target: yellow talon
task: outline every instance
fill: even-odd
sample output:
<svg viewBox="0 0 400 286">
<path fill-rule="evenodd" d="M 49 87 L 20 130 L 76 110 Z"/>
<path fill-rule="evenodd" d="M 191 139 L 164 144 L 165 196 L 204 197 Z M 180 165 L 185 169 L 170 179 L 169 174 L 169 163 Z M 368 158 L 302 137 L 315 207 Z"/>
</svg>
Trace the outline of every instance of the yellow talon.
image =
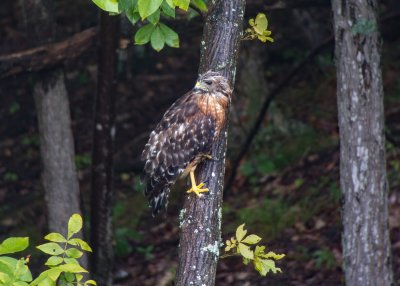
<svg viewBox="0 0 400 286">
<path fill-rule="evenodd" d="M 207 188 L 201 188 L 205 185 L 204 184 L 203 182 L 198 185 L 196 183 L 194 175 L 194 171 L 193 169 L 190 173 L 191 185 L 192 185 L 191 189 L 188 190 L 187 193 L 194 193 L 199 197 L 201 197 L 203 192 L 209 192 L 209 189 Z"/>
</svg>

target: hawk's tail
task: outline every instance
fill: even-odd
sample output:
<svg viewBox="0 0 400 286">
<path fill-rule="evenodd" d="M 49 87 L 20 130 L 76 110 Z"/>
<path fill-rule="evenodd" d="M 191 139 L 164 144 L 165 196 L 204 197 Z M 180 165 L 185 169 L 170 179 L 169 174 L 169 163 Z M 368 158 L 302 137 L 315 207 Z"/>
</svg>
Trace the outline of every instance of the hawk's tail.
<svg viewBox="0 0 400 286">
<path fill-rule="evenodd" d="M 149 202 L 149 206 L 151 207 L 153 216 L 156 216 L 161 210 L 166 208 L 168 203 L 168 197 L 170 190 L 169 186 L 167 185 L 161 186 L 158 188 L 153 188 L 152 189 L 151 184 L 148 183 L 146 187 L 145 194 Z"/>
</svg>

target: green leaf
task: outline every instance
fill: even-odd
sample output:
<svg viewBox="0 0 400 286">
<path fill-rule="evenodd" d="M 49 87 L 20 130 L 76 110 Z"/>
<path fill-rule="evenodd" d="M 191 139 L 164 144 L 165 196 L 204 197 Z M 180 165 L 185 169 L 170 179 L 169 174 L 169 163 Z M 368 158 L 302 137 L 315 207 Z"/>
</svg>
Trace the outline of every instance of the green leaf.
<svg viewBox="0 0 400 286">
<path fill-rule="evenodd" d="M 246 237 L 241 241 L 242 243 L 251 244 L 257 244 L 261 239 L 262 238 L 254 234 L 252 234 Z"/>
<path fill-rule="evenodd" d="M 58 266 L 52 269 L 57 269 L 63 272 L 80 273 L 87 273 L 88 271 L 79 265 L 75 264 L 65 264 Z"/>
<path fill-rule="evenodd" d="M 59 242 L 63 243 L 68 241 L 67 240 L 65 237 L 58 233 L 51 233 L 47 235 L 44 238 L 47 240 L 54 242 Z"/>
<path fill-rule="evenodd" d="M 70 258 L 80 258 L 83 254 L 83 252 L 75 248 L 70 248 L 65 251 L 66 255 Z"/>
<path fill-rule="evenodd" d="M 168 1 L 166 1 L 162 3 L 161 8 L 161 9 L 163 13 L 164 14 L 172 18 L 175 18 L 175 8 L 170 6 L 168 3 Z M 172 2 L 172 0 L 171 0 L 171 4 Z"/>
<path fill-rule="evenodd" d="M 86 285 L 93 285 L 97 286 L 97 283 L 93 280 L 89 280 L 84 283 Z"/>
<path fill-rule="evenodd" d="M 189 7 L 190 1 L 191 0 L 173 0 L 173 4 L 177 7 L 185 11 L 187 11 Z"/>
<path fill-rule="evenodd" d="M 64 253 L 64 251 L 59 244 L 52 242 L 48 243 L 47 243 L 37 246 L 38 249 L 47 254 L 54 255 L 58 255 Z"/>
<path fill-rule="evenodd" d="M 43 286 L 51 285 L 55 285 L 55 281 L 57 280 L 60 275 L 62 271 L 57 268 L 53 268 L 43 272 L 32 282 L 31 282 L 30 286 L 34 286 L 38 285 Z"/>
<path fill-rule="evenodd" d="M 160 28 L 165 37 L 165 43 L 169 46 L 175 48 L 179 48 L 179 37 L 177 33 L 166 25 L 162 23 L 160 23 Z"/>
<path fill-rule="evenodd" d="M 268 21 L 266 15 L 262 13 L 259 13 L 256 17 L 255 22 L 254 29 L 257 33 L 262 35 L 265 30 L 267 29 L 268 25 Z"/>
<path fill-rule="evenodd" d="M 132 10 L 132 11 L 136 9 L 138 0 L 118 0 L 118 8 L 120 12 L 123 12 L 128 13 L 128 11 Z"/>
<path fill-rule="evenodd" d="M 193 5 L 194 6 L 200 10 L 204 12 L 207 12 L 208 11 L 207 6 L 203 0 L 191 0 L 191 1 Z"/>
<path fill-rule="evenodd" d="M 68 239 L 69 239 L 75 234 L 79 232 L 82 228 L 82 226 L 83 224 L 81 215 L 77 214 L 73 214 L 69 220 L 68 225 Z"/>
<path fill-rule="evenodd" d="M 245 245 L 246 244 L 239 243 L 238 248 L 238 252 L 245 258 L 252 260 L 254 259 L 254 255 L 253 251 L 251 251 L 249 246 Z"/>
<path fill-rule="evenodd" d="M 30 285 L 26 282 L 21 281 L 17 281 L 13 283 L 12 286 L 28 286 Z"/>
<path fill-rule="evenodd" d="M 153 31 L 155 28 L 155 26 L 151 24 L 147 24 L 139 29 L 136 33 L 134 38 L 135 42 L 135 44 L 139 45 L 143 45 L 149 42 Z"/>
<path fill-rule="evenodd" d="M 118 4 L 117 0 L 92 0 L 99 8 L 105 11 L 113 13 L 119 13 Z"/>
<path fill-rule="evenodd" d="M 165 3 L 169 5 L 167 6 L 169 6 L 174 9 L 175 9 L 176 5 L 174 4 L 174 0 L 165 0 Z"/>
<path fill-rule="evenodd" d="M 73 238 L 68 241 L 68 244 L 76 246 L 80 246 L 81 249 L 85 251 L 92 252 L 92 250 L 88 243 L 81 239 L 77 238 Z"/>
<path fill-rule="evenodd" d="M 8 285 L 11 281 L 12 280 L 11 276 L 7 274 L 0 269 L 0 284 L 1 286 L 6 285 Z"/>
<path fill-rule="evenodd" d="M 32 281 L 32 276 L 30 271 L 28 267 L 24 258 L 22 258 L 18 260 L 18 261 L 15 268 L 14 274 L 17 279 L 21 281 L 28 282 Z"/>
<path fill-rule="evenodd" d="M 0 245 L 0 255 L 13 253 L 22 251 L 26 249 L 29 245 L 29 238 L 27 237 L 12 237 L 5 239 Z"/>
<path fill-rule="evenodd" d="M 247 230 L 244 230 L 244 228 L 245 224 L 243 224 L 239 226 L 236 231 L 236 240 L 239 242 L 243 239 L 247 232 Z"/>
<path fill-rule="evenodd" d="M 0 257 L 0 273 L 5 273 L 11 277 L 13 277 L 14 273 L 14 270 L 18 261 L 17 259 L 11 257 L 3 256 L 4 257 Z"/>
<path fill-rule="evenodd" d="M 154 50 L 159 51 L 164 47 L 165 43 L 165 37 L 160 27 L 158 26 L 156 26 L 151 36 L 151 46 L 152 46 Z"/>
<path fill-rule="evenodd" d="M 132 24 L 133 25 L 139 21 L 140 20 L 140 16 L 138 12 L 127 12 L 126 15 L 128 19 Z"/>
<path fill-rule="evenodd" d="M 163 1 L 164 0 L 138 0 L 138 10 L 140 15 L 142 19 L 143 20 L 156 11 L 161 5 Z"/>
<path fill-rule="evenodd" d="M 160 10 L 156 10 L 156 12 L 155 12 L 148 17 L 147 20 L 154 25 L 155 25 L 159 22 L 160 16 Z"/>
<path fill-rule="evenodd" d="M 50 266 L 55 266 L 61 264 L 63 262 L 63 258 L 59 256 L 52 256 L 46 261 L 45 265 Z"/>
<path fill-rule="evenodd" d="M 75 281 L 75 276 L 74 274 L 69 272 L 66 272 L 64 273 L 65 279 L 67 282 L 71 282 Z"/>
<path fill-rule="evenodd" d="M 77 259 L 73 258 L 64 258 L 64 262 L 67 264 L 71 264 L 80 265 Z"/>
<path fill-rule="evenodd" d="M 78 282 L 82 280 L 83 279 L 83 275 L 79 274 L 76 274 L 76 279 Z"/>
</svg>

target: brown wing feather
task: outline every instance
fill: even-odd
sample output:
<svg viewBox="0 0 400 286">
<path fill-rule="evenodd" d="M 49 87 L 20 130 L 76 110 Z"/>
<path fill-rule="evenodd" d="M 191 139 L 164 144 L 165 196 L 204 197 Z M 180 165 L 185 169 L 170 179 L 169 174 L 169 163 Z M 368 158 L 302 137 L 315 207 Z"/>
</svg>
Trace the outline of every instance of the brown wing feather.
<svg viewBox="0 0 400 286">
<path fill-rule="evenodd" d="M 149 140 L 142 154 L 142 160 L 145 161 L 144 173 L 145 187 L 145 194 L 153 210 L 153 214 L 157 214 L 162 207 L 167 204 L 167 198 L 170 190 L 169 188 L 177 179 L 191 162 L 200 154 L 209 153 L 211 148 L 216 129 L 216 122 L 215 118 L 205 113 L 199 106 L 197 97 L 202 96 L 197 94 L 189 92 L 173 104 L 164 115 L 162 119 L 153 132 L 151 132 Z"/>
</svg>

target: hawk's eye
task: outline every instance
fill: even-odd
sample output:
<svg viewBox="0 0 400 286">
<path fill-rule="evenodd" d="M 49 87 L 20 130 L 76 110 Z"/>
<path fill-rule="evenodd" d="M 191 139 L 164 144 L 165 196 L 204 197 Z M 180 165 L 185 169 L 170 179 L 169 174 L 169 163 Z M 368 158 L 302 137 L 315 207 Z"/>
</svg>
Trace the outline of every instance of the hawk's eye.
<svg viewBox="0 0 400 286">
<path fill-rule="evenodd" d="M 205 80 L 204 83 L 209 86 L 213 85 L 212 84 L 212 81 L 210 80 Z"/>
</svg>

